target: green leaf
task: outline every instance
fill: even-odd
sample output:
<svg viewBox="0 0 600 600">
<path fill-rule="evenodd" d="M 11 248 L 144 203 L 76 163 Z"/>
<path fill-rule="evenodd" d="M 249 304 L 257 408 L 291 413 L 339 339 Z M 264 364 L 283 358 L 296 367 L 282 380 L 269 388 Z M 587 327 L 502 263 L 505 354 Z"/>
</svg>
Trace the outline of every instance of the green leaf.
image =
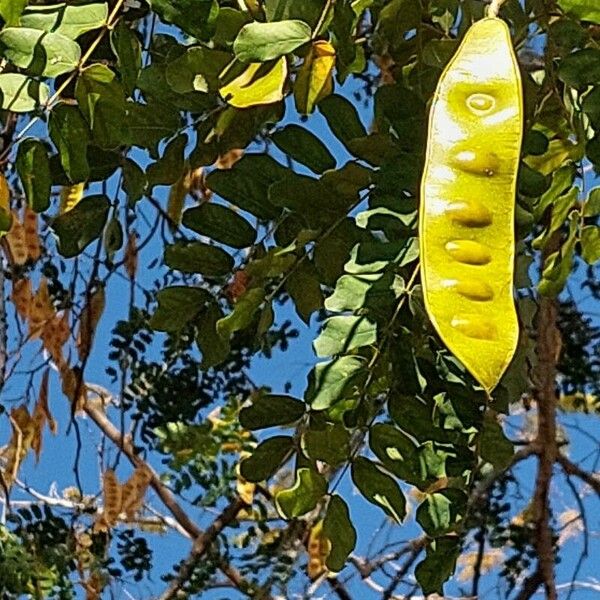
<svg viewBox="0 0 600 600">
<path fill-rule="evenodd" d="M 306 394 L 306 400 L 310 403 L 313 410 L 325 410 L 343 398 L 347 389 L 362 371 L 365 365 L 364 360 L 357 356 L 343 356 L 331 361 L 317 364 L 309 377 L 309 385 Z"/>
<path fill-rule="evenodd" d="M 219 6 L 217 0 L 151 0 L 150 3 L 152 8 L 160 17 L 164 22 L 173 24 L 179 27 L 185 32 L 201 40 L 207 40 L 214 31 L 215 21 L 219 12 Z"/>
<path fill-rule="evenodd" d="M 573 53 L 564 58 L 561 62 L 558 71 L 559 78 L 567 84 L 573 87 L 582 87 L 600 82 L 600 50 L 595 48 L 584 48 Z"/>
<path fill-rule="evenodd" d="M 71 210 L 55 219 L 52 224 L 52 228 L 59 241 L 58 247 L 60 254 L 67 258 L 71 258 L 77 256 L 93 241 L 100 237 L 104 229 L 110 206 L 110 201 L 105 195 L 92 195 L 83 199 Z"/>
<path fill-rule="evenodd" d="M 245 248 L 255 243 L 257 233 L 250 223 L 233 211 L 225 206 L 213 203 L 205 203 L 200 206 L 189 209 L 184 212 L 182 220 L 183 225 L 201 234 L 209 237 L 217 241 L 235 248 Z"/>
<path fill-rule="evenodd" d="M 426 596 L 433 593 L 437 593 L 443 595 L 443 584 L 451 577 L 455 570 L 457 560 L 460 553 L 461 545 L 461 538 L 457 536 L 449 536 L 433 539 L 426 548 L 426 556 L 424 560 L 419 563 L 415 569 L 415 576 L 418 583 Z"/>
<path fill-rule="evenodd" d="M 361 121 L 355 106 L 347 99 L 341 95 L 333 94 L 319 102 L 318 106 L 319 110 L 326 120 L 330 128 L 336 137 L 347 147 L 350 142 L 355 139 L 367 136 L 367 132 Z"/>
<path fill-rule="evenodd" d="M 314 346 L 317 356 L 322 357 L 333 356 L 338 354 L 347 353 L 356 348 L 370 345 L 375 343 L 377 338 L 377 326 L 373 323 L 363 316 L 341 315 L 332 317 L 326 320 L 323 330 L 314 342 Z"/>
<path fill-rule="evenodd" d="M 239 420 L 242 427 L 251 431 L 277 426 L 282 426 L 289 425 L 299 420 L 305 413 L 306 405 L 301 401 L 289 396 L 279 395 L 265 395 L 261 394 L 253 397 L 251 405 L 243 407 L 239 414 Z"/>
<path fill-rule="evenodd" d="M 318 503 L 327 491 L 327 482 L 324 477 L 312 469 L 306 468 L 299 468 L 296 473 L 296 480 L 294 486 L 288 489 L 280 491 L 275 495 L 275 501 L 278 512 L 286 519 L 292 519 L 303 515 L 315 509 Z"/>
<path fill-rule="evenodd" d="M 406 500 L 400 488 L 393 478 L 386 474 L 377 467 L 375 463 L 364 457 L 357 457 L 353 463 L 351 472 L 353 482 L 364 497 L 373 504 L 380 507 L 387 514 L 398 523 L 402 522 L 406 514 Z"/>
<path fill-rule="evenodd" d="M 600 186 L 591 190 L 590 191 L 584 205 L 583 212 L 583 217 L 592 217 L 600 215 Z"/>
<path fill-rule="evenodd" d="M 416 513 L 416 518 L 426 534 L 431 537 L 438 537 L 448 533 L 452 530 L 460 526 L 467 504 L 467 497 L 461 490 L 455 489 L 448 489 L 443 491 L 427 494 L 426 498 L 419 506 Z"/>
<path fill-rule="evenodd" d="M 369 429 L 369 444 L 372 451 L 387 469 L 396 476 L 409 483 L 421 487 L 425 481 L 422 477 L 417 447 L 410 437 L 392 425 L 377 423 Z"/>
<path fill-rule="evenodd" d="M 153 157 L 158 155 L 157 147 L 161 139 L 171 137 L 180 127 L 180 120 L 178 112 L 167 106 L 152 101 L 148 104 L 130 103 L 127 108 L 127 130 L 128 138 L 122 142 L 151 150 Z"/>
<path fill-rule="evenodd" d="M 290 124 L 272 134 L 271 139 L 280 150 L 288 154 L 291 158 L 307 167 L 316 173 L 322 173 L 327 170 L 336 168 L 336 160 L 323 142 L 312 133 L 305 128 L 294 124 Z"/>
<path fill-rule="evenodd" d="M 87 150 L 90 140 L 90 130 L 78 107 L 61 103 L 51 109 L 49 121 L 49 134 L 59 153 L 61 163 L 66 175 L 73 184 L 88 180 L 90 172 L 87 156 Z"/>
<path fill-rule="evenodd" d="M 577 240 L 577 213 L 574 211 L 571 216 L 570 220 L 568 236 L 559 250 L 548 256 L 544 264 L 541 280 L 538 285 L 539 292 L 543 295 L 553 297 L 558 295 L 564 287 L 571 271 L 573 263 L 575 247 Z"/>
<path fill-rule="evenodd" d="M 150 188 L 159 185 L 174 185 L 180 178 L 184 169 L 184 152 L 188 142 L 187 134 L 183 133 L 176 137 L 168 143 L 158 160 L 147 167 L 146 174 Z"/>
<path fill-rule="evenodd" d="M 8 110 L 19 113 L 29 112 L 48 102 L 50 95 L 50 91 L 47 85 L 34 80 L 24 75 L 15 73 L 0 73 L 0 93 L 1 97 L 0 108 L 3 110 Z"/>
<path fill-rule="evenodd" d="M 208 277 L 221 277 L 227 275 L 233 270 L 234 264 L 234 260 L 229 254 L 219 247 L 198 242 L 187 242 L 179 241 L 174 244 L 167 246 L 165 252 L 165 263 L 171 268 L 187 273 L 200 273 Z"/>
<path fill-rule="evenodd" d="M 184 54 L 169 63 L 166 69 L 166 78 L 169 85 L 174 91 L 181 94 L 194 91 L 205 92 L 217 92 L 219 85 L 219 75 L 231 60 L 231 54 L 201 46 L 195 46 L 186 50 Z"/>
<path fill-rule="evenodd" d="M 330 498 L 326 513 L 323 522 L 323 535 L 328 539 L 331 544 L 331 549 L 325 561 L 327 568 L 334 573 L 341 572 L 348 557 L 355 548 L 357 539 L 357 534 L 349 514 L 349 510 L 347 504 L 341 497 L 336 494 Z"/>
<path fill-rule="evenodd" d="M 350 435 L 343 425 L 326 423 L 323 428 L 312 428 L 305 431 L 302 436 L 301 443 L 302 450 L 306 456 L 312 460 L 317 460 L 325 462 L 334 467 L 338 466 L 346 461 L 350 455 Z"/>
<path fill-rule="evenodd" d="M 211 294 L 204 289 L 186 286 L 172 286 L 160 290 L 157 295 L 158 307 L 150 321 L 150 326 L 156 331 L 175 332 L 179 331 L 189 323 L 196 320 L 199 314 L 212 299 Z"/>
<path fill-rule="evenodd" d="M 16 66 L 28 70 L 29 74 L 53 77 L 75 70 L 78 65 L 81 55 L 81 49 L 76 42 L 65 36 L 55 32 L 47 33 L 41 30 L 22 27 L 6 27 L 0 33 L 0 45 L 3 49 L 4 56 Z"/>
<path fill-rule="evenodd" d="M 264 62 L 288 54 L 311 39 L 312 32 L 310 26 L 299 20 L 286 20 L 270 23 L 264 23 L 256 21 L 244 25 L 239 32 L 233 44 L 233 50 L 238 60 L 246 63 L 253 62 Z"/>
<path fill-rule="evenodd" d="M 142 65 L 142 51 L 139 39 L 135 31 L 126 25 L 124 21 L 120 21 L 116 28 L 111 31 L 110 41 L 113 51 L 117 58 L 117 68 L 124 88 L 129 97 L 133 94 Z"/>
<path fill-rule="evenodd" d="M 109 222 L 104 231 L 104 247 L 111 261 L 114 257 L 114 253 L 121 249 L 124 239 L 122 227 L 118 218 L 115 215 Z"/>
<path fill-rule="evenodd" d="M 196 341 L 202 354 L 202 359 L 201 368 L 208 369 L 220 364 L 229 356 L 230 350 L 229 341 L 222 338 L 217 331 L 217 324 L 224 316 L 223 312 L 216 302 L 210 302 L 205 310 L 199 315 Z"/>
<path fill-rule="evenodd" d="M 588 21 L 593 23 L 600 24 L 600 6 L 593 0 L 558 0 L 558 5 L 567 13 L 576 18 L 584 21 Z"/>
<path fill-rule="evenodd" d="M 206 186 L 215 193 L 242 209 L 262 219 L 276 219 L 281 213 L 281 209 L 274 206 L 268 199 L 268 189 L 270 185 L 284 176 L 289 171 L 269 156 L 261 154 L 247 154 L 230 169 L 213 171 L 206 177 Z"/>
<path fill-rule="evenodd" d="M 112 148 L 122 145 L 128 136 L 125 95 L 124 89 L 117 79 L 116 74 L 103 64 L 93 64 L 82 71 L 77 81 L 75 93 L 80 109 L 87 121 L 92 131 L 94 141 L 103 148 Z"/>
<path fill-rule="evenodd" d="M 243 330 L 251 325 L 258 310 L 264 301 L 265 297 L 265 290 L 261 288 L 251 288 L 244 293 L 237 301 L 232 312 L 217 323 L 217 331 L 224 339 L 228 339 L 230 335 L 237 331 Z"/>
<path fill-rule="evenodd" d="M 28 0 L 0 0 L 0 16 L 8 26 L 19 25 L 19 18 L 28 3 Z"/>
<path fill-rule="evenodd" d="M 481 432 L 479 445 L 481 458 L 490 463 L 498 470 L 504 469 L 511 463 L 514 452 L 513 444 L 507 439 L 493 411 L 488 410 L 485 415 L 483 425 Z"/>
<path fill-rule="evenodd" d="M 412 262 L 418 258 L 419 252 L 418 242 L 417 238 L 410 238 L 399 242 L 384 242 L 374 241 L 359 243 L 352 250 L 349 261 L 345 264 L 345 270 L 350 274 L 357 274 L 376 273 L 382 271 L 389 265 L 393 263 L 399 266 L 403 266 Z"/>
<path fill-rule="evenodd" d="M 323 307 L 324 300 L 317 272 L 312 261 L 306 260 L 290 273 L 285 282 L 285 289 L 293 301 L 296 311 L 303 321 L 308 324 L 313 313 Z"/>
<path fill-rule="evenodd" d="M 302 0 L 302 3 L 295 0 L 264 0 L 264 10 L 268 21 L 279 21 L 289 19 L 299 19 L 312 26 L 315 26 L 321 15 L 325 7 L 325 0 Z"/>
<path fill-rule="evenodd" d="M 582 257 L 589 265 L 593 265 L 600 260 L 600 226 L 596 225 L 590 225 L 582 228 L 581 233 L 581 239 Z"/>
<path fill-rule="evenodd" d="M 81 5 L 73 5 L 61 3 L 44 6 L 32 6 L 26 9 L 20 19 L 21 26 L 60 34 L 73 39 L 84 33 L 105 26 L 108 16 L 108 3 L 97 3 Z"/>
<path fill-rule="evenodd" d="M 124 160 L 122 167 L 123 179 L 123 189 L 128 197 L 128 204 L 132 206 L 143 197 L 147 186 L 147 181 L 144 171 L 135 162 L 128 158 Z"/>
<path fill-rule="evenodd" d="M 16 166 L 28 204 L 37 213 L 43 212 L 49 207 L 51 187 L 52 183 L 47 149 L 44 143 L 39 140 L 29 138 L 22 141 L 18 147 L 16 162 Z"/>
<path fill-rule="evenodd" d="M 267 439 L 259 444 L 253 451 L 251 456 L 242 460 L 240 464 L 240 474 L 246 481 L 258 483 L 269 479 L 292 454 L 294 447 L 293 437 L 284 436 L 276 436 Z"/>
</svg>

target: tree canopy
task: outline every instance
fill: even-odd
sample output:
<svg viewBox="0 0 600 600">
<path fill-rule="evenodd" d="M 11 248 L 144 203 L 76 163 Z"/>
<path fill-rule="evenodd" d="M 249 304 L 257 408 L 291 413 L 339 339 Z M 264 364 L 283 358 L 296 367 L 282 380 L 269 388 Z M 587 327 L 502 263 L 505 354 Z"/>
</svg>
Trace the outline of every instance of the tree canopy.
<svg viewBox="0 0 600 600">
<path fill-rule="evenodd" d="M 554 599 L 563 591 L 600 590 L 586 574 L 600 492 L 600 442 L 594 433 L 600 402 L 600 187 L 593 187 L 600 170 L 600 9 L 597 0 L 493 0 L 494 8 L 509 27 L 523 82 L 525 133 L 519 161 L 516 201 L 515 294 L 520 333 L 516 355 L 495 390 L 488 394 L 441 341 L 426 312 L 421 281 L 418 218 L 431 104 L 440 77 L 469 27 L 491 9 L 483 0 L 107 0 L 0 0 L 0 230 L 1 236 L 0 311 L 0 588 L 3 598 L 312 598 L 499 597 L 525 600 L 540 592 Z"/>
</svg>

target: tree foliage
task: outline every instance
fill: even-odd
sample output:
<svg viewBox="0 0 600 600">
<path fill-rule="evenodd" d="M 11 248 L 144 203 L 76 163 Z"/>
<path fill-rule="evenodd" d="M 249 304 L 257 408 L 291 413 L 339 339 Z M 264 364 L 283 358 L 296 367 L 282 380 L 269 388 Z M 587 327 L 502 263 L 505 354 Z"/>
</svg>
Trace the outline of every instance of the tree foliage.
<svg viewBox="0 0 600 600">
<path fill-rule="evenodd" d="M 597 412 L 600 383 L 598 285 L 600 189 L 589 185 L 600 172 L 600 13 L 595 0 L 505 0 L 499 13 L 510 27 L 523 75 L 526 116 L 517 195 L 517 302 L 521 331 L 517 356 L 490 398 L 438 339 L 425 313 L 419 279 L 418 207 L 430 102 L 438 79 L 468 27 L 488 10 L 481 0 L 120 0 L 53 3 L 37 0 L 0 0 L 0 121 L 0 225 L 3 251 L 0 350 L 4 447 L 0 456 L 4 519 L 0 527 L 0 588 L 5 597 L 120 597 L 136 583 L 165 599 L 198 595 L 225 584 L 243 597 L 313 597 L 321 588 L 342 598 L 393 597 L 396 593 L 479 594 L 482 575 L 490 570 L 505 597 L 530 598 L 541 586 L 554 599 L 566 514 L 552 499 L 552 487 L 565 480 L 575 494 L 600 491 L 593 463 L 568 458 L 571 415 Z M 45 494 L 28 483 L 32 457 L 42 461 L 49 432 L 65 439 L 63 466 L 70 482 Z M 305 385 L 286 372 L 274 390 L 255 377 L 256 366 L 293 358 L 299 335 L 312 334 L 314 353 Z M 165 533 L 190 539 L 191 552 L 165 573 L 155 537 Z M 381 516 L 384 540 L 360 517 L 365 514 Z M 573 511 L 585 522 L 583 500 L 575 499 Z"/>
</svg>

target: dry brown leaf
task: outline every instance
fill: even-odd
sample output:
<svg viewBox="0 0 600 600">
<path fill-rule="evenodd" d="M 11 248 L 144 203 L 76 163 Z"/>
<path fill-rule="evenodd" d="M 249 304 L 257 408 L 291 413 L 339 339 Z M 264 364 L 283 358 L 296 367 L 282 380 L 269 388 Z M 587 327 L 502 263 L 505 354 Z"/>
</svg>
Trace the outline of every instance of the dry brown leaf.
<svg viewBox="0 0 600 600">
<path fill-rule="evenodd" d="M 43 277 L 37 292 L 33 298 L 29 311 L 29 335 L 32 340 L 40 336 L 47 321 L 54 317 L 55 311 L 50 299 L 48 288 L 47 280 Z"/>
<path fill-rule="evenodd" d="M 41 336 L 42 343 L 59 369 L 64 365 L 65 361 L 62 351 L 63 346 L 68 340 L 70 333 L 68 311 L 64 311 L 61 315 L 56 315 L 44 324 L 43 330 Z"/>
<path fill-rule="evenodd" d="M 206 174 L 203 167 L 200 167 L 190 172 L 190 192 L 200 197 L 204 200 L 207 201 L 211 199 L 213 193 L 206 185 Z"/>
<path fill-rule="evenodd" d="M 124 255 L 124 266 L 129 278 L 134 281 L 137 271 L 138 266 L 137 237 L 135 232 L 131 231 L 129 234 Z"/>
<path fill-rule="evenodd" d="M 138 511 L 142 508 L 145 496 L 152 477 L 151 473 L 148 467 L 144 465 L 136 468 L 127 482 L 123 485 L 122 494 L 122 504 L 120 512 L 124 512 L 128 519 L 133 519 Z"/>
<path fill-rule="evenodd" d="M 25 228 L 18 218 L 18 214 L 13 211 L 11 228 L 7 233 L 5 237 L 8 245 L 9 253 L 8 260 L 13 265 L 24 265 L 27 261 L 29 256 L 27 246 Z"/>
<path fill-rule="evenodd" d="M 38 216 L 27 204 L 24 211 L 24 221 L 25 241 L 29 260 L 36 261 L 41 257 L 41 244 L 38 232 Z"/>
<path fill-rule="evenodd" d="M 83 310 L 80 317 L 80 323 L 77 340 L 77 346 L 79 357 L 84 360 L 88 355 L 91 349 L 96 329 L 105 307 L 105 292 L 103 286 L 99 286 L 95 292 L 91 296 L 88 303 Z"/>
<path fill-rule="evenodd" d="M 59 367 L 62 384 L 62 390 L 64 394 L 74 406 L 74 412 L 80 412 L 85 404 L 87 395 L 87 389 L 78 372 L 65 363 Z"/>
<path fill-rule="evenodd" d="M 238 148 L 234 148 L 219 156 L 217 160 L 214 165 L 217 169 L 231 169 L 235 163 L 241 159 L 244 154 L 244 149 Z"/>
<path fill-rule="evenodd" d="M 103 515 L 103 519 L 108 527 L 113 527 L 116 523 L 121 510 L 122 498 L 122 488 L 113 469 L 107 469 L 103 474 L 103 496 L 104 500 Z"/>
<path fill-rule="evenodd" d="M 8 444 L 4 449 L 2 453 L 5 463 L 5 467 L 3 477 L 5 484 L 9 489 L 16 478 L 21 463 L 30 448 L 31 448 L 35 433 L 35 426 L 26 405 L 22 405 L 11 410 L 10 417 L 12 432 L 10 440 Z"/>
<path fill-rule="evenodd" d="M 192 179 L 191 178 L 191 172 L 188 170 L 183 173 L 177 181 L 171 186 L 168 199 L 167 213 L 171 221 L 177 225 L 181 224 L 182 215 L 185 202 L 185 199 L 190 192 Z"/>
<path fill-rule="evenodd" d="M 11 299 L 16 309 L 18 315 L 25 321 L 28 319 L 30 309 L 33 299 L 32 285 L 29 279 L 24 278 L 22 279 L 14 279 L 12 282 L 12 288 Z"/>
</svg>

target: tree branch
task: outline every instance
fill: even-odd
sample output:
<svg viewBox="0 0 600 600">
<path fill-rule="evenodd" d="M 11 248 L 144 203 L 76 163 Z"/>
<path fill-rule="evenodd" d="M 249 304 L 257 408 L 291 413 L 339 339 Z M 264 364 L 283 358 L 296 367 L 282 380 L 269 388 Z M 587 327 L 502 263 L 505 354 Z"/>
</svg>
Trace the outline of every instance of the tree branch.
<svg viewBox="0 0 600 600">
<path fill-rule="evenodd" d="M 568 459 L 565 455 L 558 453 L 556 459 L 556 460 L 562 467 L 566 474 L 575 476 L 586 483 L 600 496 L 600 477 L 592 473 L 586 471 Z"/>
<path fill-rule="evenodd" d="M 104 408 L 104 403 L 108 398 L 101 394 L 97 399 L 87 401 L 84 406 L 84 411 L 110 440 L 121 449 L 123 453 L 135 467 L 145 467 L 151 475 L 150 485 L 180 526 L 195 540 L 192 553 L 196 561 L 210 549 L 217 536 L 227 524 L 231 522 L 242 508 L 246 506 L 241 500 L 233 501 L 208 529 L 204 532 L 192 521 L 171 492 L 161 480 L 157 472 L 137 454 L 130 439 L 122 434 L 107 417 Z M 218 562 L 218 567 L 229 580 L 241 591 L 247 590 L 251 587 L 236 569 L 221 557 Z"/>
</svg>

